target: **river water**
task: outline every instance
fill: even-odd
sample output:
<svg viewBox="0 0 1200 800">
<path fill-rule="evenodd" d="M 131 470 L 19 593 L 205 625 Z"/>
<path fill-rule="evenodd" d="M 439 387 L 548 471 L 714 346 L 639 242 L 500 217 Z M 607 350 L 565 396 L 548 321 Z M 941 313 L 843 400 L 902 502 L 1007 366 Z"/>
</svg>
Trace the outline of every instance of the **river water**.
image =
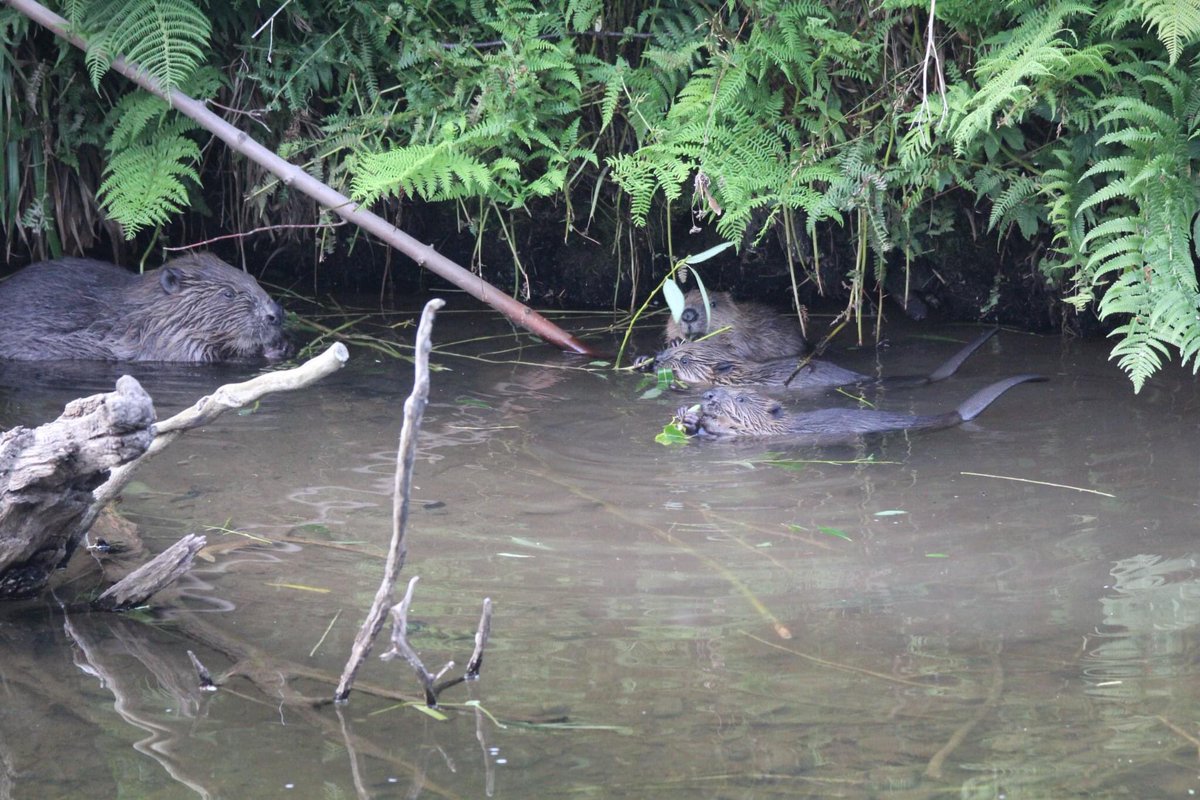
<svg viewBox="0 0 1200 800">
<path fill-rule="evenodd" d="M 329 697 L 379 581 L 391 526 L 395 451 L 412 365 L 355 347 L 348 367 L 309 390 L 266 397 L 252 414 L 232 414 L 182 439 L 139 472 L 119 508 L 153 552 L 191 531 L 207 534 L 210 548 L 176 592 L 131 615 L 89 614 L 72 605 L 100 583 L 84 554 L 50 600 L 11 604 L 0 612 L 0 798 L 357 798 L 1192 797 L 1200 787 L 1200 699 L 1197 384 L 1190 372 L 1169 367 L 1137 396 L 1107 356 L 1108 344 L 1002 331 L 947 382 L 871 395 L 880 408 L 933 412 L 949 409 L 986 383 L 1033 370 L 1052 380 L 1013 388 L 972 424 L 823 450 L 765 443 L 660 445 L 653 438 L 690 394 L 643 398 L 639 379 L 560 354 L 484 313 L 444 313 L 437 319 L 431 394 L 416 461 L 405 580 L 419 574 L 408 635 L 430 669 L 467 661 L 484 596 L 496 608 L 480 680 L 445 690 L 439 719 L 395 698 L 419 699 L 419 685 L 404 661 L 369 660 L 347 705 L 308 707 L 294 697 Z M 71 369 L 10 367 L 0 372 L 0 423 L 33 423 L 55 416 L 67 398 L 110 388 L 120 369 L 105 365 Z M 858 370 L 907 375 L 929 371 L 979 329 L 894 324 L 886 349 L 844 347 L 830 356 Z M 255 368 L 246 365 L 193 369 L 134 367 L 165 415 Z M 219 678 L 218 692 L 198 690 L 189 649 Z M 850 398 L 830 393 L 796 402 L 851 407 Z M 564 317 L 568 329 L 597 324 L 594 318 Z M 413 328 L 395 327 L 395 340 L 411 345 Z M 600 332 L 590 340 L 612 348 L 616 335 Z M 650 329 L 635 337 L 643 350 L 654 347 Z"/>
</svg>

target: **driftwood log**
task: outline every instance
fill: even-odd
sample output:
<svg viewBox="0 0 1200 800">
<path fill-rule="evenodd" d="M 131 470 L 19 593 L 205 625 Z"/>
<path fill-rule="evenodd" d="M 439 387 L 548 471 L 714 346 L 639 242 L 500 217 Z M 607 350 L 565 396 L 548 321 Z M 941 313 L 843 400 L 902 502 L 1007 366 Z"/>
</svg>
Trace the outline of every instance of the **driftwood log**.
<svg viewBox="0 0 1200 800">
<path fill-rule="evenodd" d="M 33 596 L 45 586 L 54 570 L 69 556 L 78 542 L 77 527 L 93 503 L 93 490 L 107 478 L 109 471 L 142 455 L 153 441 L 155 413 L 152 400 L 135 379 L 125 375 L 117 381 L 116 391 L 71 401 L 57 420 L 33 429 L 19 427 L 0 434 L 0 600 Z"/>
</svg>

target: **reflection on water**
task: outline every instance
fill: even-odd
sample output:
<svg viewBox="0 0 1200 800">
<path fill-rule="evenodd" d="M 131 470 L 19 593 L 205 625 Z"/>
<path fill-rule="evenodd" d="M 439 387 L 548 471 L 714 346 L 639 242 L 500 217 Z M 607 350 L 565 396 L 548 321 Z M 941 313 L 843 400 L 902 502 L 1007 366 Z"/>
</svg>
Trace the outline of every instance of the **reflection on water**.
<svg viewBox="0 0 1200 800">
<path fill-rule="evenodd" d="M 412 368 L 357 351 L 347 369 L 306 392 L 270 397 L 250 416 L 230 415 L 176 443 L 136 479 L 121 507 L 153 551 L 190 531 L 207 531 L 210 547 L 191 577 L 153 611 L 122 617 L 86 614 L 73 605 L 96 581 L 72 577 L 53 602 L 6 605 L 0 627 L 6 657 L 0 661 L 0 797 L 881 797 L 1185 797 L 1200 789 L 1196 632 L 1200 603 L 1194 522 L 1200 491 L 1191 432 L 1200 405 L 1191 375 L 1165 374 L 1135 398 L 1107 358 L 1106 345 L 1001 333 L 948 382 L 873 396 L 879 407 L 923 413 L 945 410 L 994 379 L 1035 369 L 1053 381 L 1011 390 L 972 424 L 820 451 L 775 444 L 653 443 L 681 397 L 640 400 L 636 377 L 594 370 L 514 334 L 482 339 L 491 318 L 442 315 L 434 341 L 467 341 L 440 356 L 419 445 L 406 575 L 420 574 L 409 637 L 430 667 L 469 656 L 482 597 L 494 599 L 493 633 L 481 681 L 447 691 L 444 721 L 397 704 L 419 690 L 406 665 L 371 659 L 347 707 L 311 706 L 301 699 L 328 697 L 378 582 L 390 528 L 394 453 Z M 118 367 L 74 368 L 72 372 L 0 370 L 0 413 L 4 426 L 48 419 L 70 397 L 111 388 Z M 912 374 L 945 357 L 974 333 L 963 327 L 899 332 L 878 357 L 886 374 Z M 169 413 L 249 368 L 151 369 L 140 376 Z M 187 651 L 192 650 L 223 683 L 216 694 L 198 690 Z M 848 348 L 839 355 L 847 366 L 872 371 L 875 354 Z M 804 402 L 851 405 L 834 394 Z"/>
</svg>

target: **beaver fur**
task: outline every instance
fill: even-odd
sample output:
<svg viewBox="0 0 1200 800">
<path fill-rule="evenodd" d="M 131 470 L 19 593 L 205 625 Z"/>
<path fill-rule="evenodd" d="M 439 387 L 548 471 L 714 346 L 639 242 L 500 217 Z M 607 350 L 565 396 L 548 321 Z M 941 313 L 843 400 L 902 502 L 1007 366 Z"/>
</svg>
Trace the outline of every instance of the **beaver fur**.
<svg viewBox="0 0 1200 800">
<path fill-rule="evenodd" d="M 708 292 L 709 314 L 705 315 L 702 295 L 698 289 L 692 289 L 685 297 L 685 305 L 679 320 L 669 316 L 666 326 L 665 336 L 668 346 L 684 341 L 693 341 L 712 333 L 711 337 L 705 340 L 725 346 L 736 359 L 754 361 L 800 355 L 807 352 L 807 343 L 795 319 L 782 316 L 766 306 L 755 303 L 738 303 L 726 292 Z"/>
<path fill-rule="evenodd" d="M 661 352 L 654 358 L 655 369 L 671 369 L 676 379 L 689 385 L 712 386 L 772 385 L 799 390 L 834 387 L 875 380 L 870 376 L 840 367 L 830 362 L 814 358 L 810 359 L 797 371 L 801 359 L 794 357 L 757 362 L 740 360 L 729 348 L 715 341 L 706 340 L 698 342 L 683 342 Z M 983 332 L 935 370 L 924 376 L 905 376 L 885 379 L 893 383 L 922 384 L 940 381 L 955 373 L 961 364 L 991 337 L 998 330 L 994 328 Z"/>
<path fill-rule="evenodd" d="M 1047 380 L 1041 375 L 1023 374 L 990 384 L 969 397 L 954 410 L 934 415 L 917 415 L 866 409 L 823 409 L 805 412 L 791 412 L 773 398 L 745 389 L 714 388 L 704 394 L 698 411 L 680 407 L 677 413 L 687 434 L 709 439 L 757 438 L 786 438 L 797 443 L 818 445 L 848 442 L 867 434 L 915 430 L 931 430 L 947 428 L 975 418 L 1003 393 L 1021 383 Z"/>
<path fill-rule="evenodd" d="M 280 305 L 271 299 L 252 276 L 205 252 L 176 258 L 160 268 L 138 275 L 108 263 L 82 258 L 64 258 L 30 265 L 0 284 L 0 360 L 76 360 L 210 362 L 256 357 L 279 359 L 291 353 L 283 329 L 284 312 Z"/>
</svg>

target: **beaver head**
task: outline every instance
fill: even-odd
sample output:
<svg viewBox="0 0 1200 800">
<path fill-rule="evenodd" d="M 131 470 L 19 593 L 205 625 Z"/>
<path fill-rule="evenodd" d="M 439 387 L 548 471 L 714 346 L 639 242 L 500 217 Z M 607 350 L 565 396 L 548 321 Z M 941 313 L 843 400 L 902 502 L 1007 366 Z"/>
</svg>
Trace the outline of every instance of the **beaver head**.
<svg viewBox="0 0 1200 800">
<path fill-rule="evenodd" d="M 121 319 L 114 322 L 111 334 L 114 338 L 113 352 L 117 359 L 207 362 L 261 356 L 274 360 L 290 355 L 291 348 L 283 332 L 284 313 L 282 307 L 270 298 L 253 277 L 208 253 L 185 255 L 139 277 L 124 294 L 125 308 Z"/>
<path fill-rule="evenodd" d="M 778 401 L 753 391 L 724 389 L 711 389 L 703 395 L 696 427 L 700 434 L 715 437 L 735 437 L 780 435 L 789 433 L 788 413 Z"/>
<path fill-rule="evenodd" d="M 717 342 L 683 342 L 667 348 L 656 355 L 654 365 L 656 369 L 670 369 L 677 380 L 688 384 L 705 386 L 718 385 L 727 385 L 739 382 L 738 377 L 739 367 L 738 362 L 729 348 Z"/>
<path fill-rule="evenodd" d="M 682 340 L 694 340 L 711 332 L 727 327 L 734 327 L 740 320 L 738 306 L 727 292 L 708 292 L 709 306 L 706 315 L 702 296 L 699 289 L 693 289 L 684 296 L 685 304 L 678 321 L 673 316 L 669 317 L 666 326 L 666 340 L 673 343 Z"/>
</svg>

